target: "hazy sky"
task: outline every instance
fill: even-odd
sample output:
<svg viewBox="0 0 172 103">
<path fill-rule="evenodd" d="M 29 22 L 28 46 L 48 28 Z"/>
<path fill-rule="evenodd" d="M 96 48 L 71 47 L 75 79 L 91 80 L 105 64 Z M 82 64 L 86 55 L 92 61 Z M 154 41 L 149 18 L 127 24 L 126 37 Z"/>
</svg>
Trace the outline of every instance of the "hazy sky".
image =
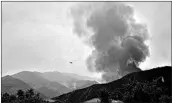
<svg viewBox="0 0 172 103">
<path fill-rule="evenodd" d="M 40 71 L 42 72 L 47 71 L 54 71 L 69 72 L 76 73 L 82 75 L 95 76 L 99 76 L 98 74 L 89 72 L 86 67 L 85 61 L 92 49 L 85 45 L 81 39 L 74 35 L 73 29 L 72 18 L 70 14 L 70 7 L 80 5 L 75 2 L 10 2 L 3 2 L 2 5 L 2 71 L 3 75 L 10 74 L 25 70 Z M 165 65 L 171 65 L 171 2 L 134 2 L 128 4 L 132 5 L 135 9 L 136 13 L 136 17 L 142 22 L 147 23 L 151 37 L 149 42 L 150 52 L 150 57 L 143 63 L 140 66 L 143 70 L 154 67 Z M 68 63 L 72 60 L 73 64 Z"/>
</svg>

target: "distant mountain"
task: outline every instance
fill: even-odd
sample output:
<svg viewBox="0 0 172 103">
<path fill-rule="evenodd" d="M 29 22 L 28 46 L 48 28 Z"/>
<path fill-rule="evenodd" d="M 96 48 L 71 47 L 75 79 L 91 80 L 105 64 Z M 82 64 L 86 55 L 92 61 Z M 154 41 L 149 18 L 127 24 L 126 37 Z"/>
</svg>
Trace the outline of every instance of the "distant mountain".
<svg viewBox="0 0 172 103">
<path fill-rule="evenodd" d="M 1 83 L 2 88 L 1 86 L 1 92 L 2 94 L 8 92 L 6 93 L 14 94 L 18 91 L 17 90 L 21 89 L 22 90 L 26 90 L 31 88 L 28 84 L 18 79 L 14 78 L 11 76 L 7 75 L 7 76 L 1 78 L 2 82 L 1 80 L 2 85 Z"/>
<path fill-rule="evenodd" d="M 98 94 L 102 89 L 106 89 L 108 91 L 106 92 L 112 93 L 117 90 L 119 90 L 120 93 L 123 93 L 123 91 L 118 88 L 120 88 L 124 85 L 129 83 L 129 79 L 133 81 L 144 82 L 144 81 L 148 81 L 152 82 L 152 81 L 156 80 L 161 77 L 163 79 L 159 79 L 161 80 L 161 83 L 159 84 L 161 87 L 165 87 L 168 88 L 168 92 L 166 94 L 171 96 L 172 87 L 171 82 L 172 84 L 172 77 L 171 79 L 172 71 L 172 67 L 170 66 L 166 66 L 164 67 L 160 67 L 149 70 L 137 72 L 135 72 L 128 74 L 120 79 L 107 83 L 101 84 L 95 84 L 91 86 L 81 89 L 76 90 L 59 96 L 57 97 L 52 98 L 52 99 L 57 101 L 56 103 L 60 103 L 58 101 L 62 101 L 64 103 L 68 103 L 63 100 L 67 100 L 71 102 L 72 103 L 80 103 L 91 100 L 97 98 L 98 98 Z M 112 99 L 117 100 L 121 100 L 121 97 L 115 97 Z"/>
<path fill-rule="evenodd" d="M 74 86 L 75 82 L 82 80 L 93 80 L 93 78 L 85 76 L 81 76 L 76 74 L 70 73 L 61 73 L 56 71 L 54 72 L 45 72 L 43 73 L 43 77 L 47 79 L 48 80 L 60 83 L 61 84 L 62 84 L 71 89 L 74 89 Z"/>
<path fill-rule="evenodd" d="M 87 76 L 83 76 L 72 73 L 63 73 L 63 74 L 72 78 L 74 78 L 78 80 L 95 80 L 92 78 Z"/>
<path fill-rule="evenodd" d="M 82 76 L 70 73 L 51 72 L 46 72 L 42 73 L 38 72 L 24 71 L 17 73 L 13 75 L 12 76 L 12 77 L 25 82 L 26 83 L 31 87 L 44 95 L 50 97 L 54 96 L 58 96 L 62 94 L 70 92 L 75 89 L 85 88 L 86 87 L 90 86 L 94 84 L 97 84 L 97 82 L 89 80 L 87 79 L 91 79 L 91 78 L 84 76 Z M 65 84 L 66 86 L 62 85 Z M 66 87 L 67 86 L 69 87 Z"/>
<path fill-rule="evenodd" d="M 21 72 L 20 72 L 16 74 L 12 75 L 12 77 L 19 79 L 27 83 L 32 87 L 36 89 L 36 88 L 40 88 L 40 87 L 49 83 L 49 80 L 45 79 L 42 75 L 41 73 L 37 72 L 23 71 Z"/>
<path fill-rule="evenodd" d="M 71 91 L 72 90 L 68 88 L 61 84 L 57 82 L 52 82 L 50 81 L 49 83 L 44 86 L 45 87 L 46 87 L 52 90 L 60 92 L 58 93 L 61 94 L 66 93 Z"/>
<path fill-rule="evenodd" d="M 28 90 L 32 88 L 33 90 L 33 87 L 32 87 L 23 81 L 15 78 L 11 76 L 7 75 L 8 76 L 5 76 L 1 78 L 2 82 L 1 87 L 1 94 L 6 93 L 12 94 L 16 94 L 18 90 L 23 90 L 24 91 Z M 43 94 L 42 95 L 39 91 L 40 94 L 40 97 L 46 99 L 44 98 L 48 98 Z M 36 90 L 34 91 L 37 93 L 39 92 Z"/>
<path fill-rule="evenodd" d="M 88 87 L 94 84 L 100 84 L 98 82 L 89 80 L 80 80 L 75 82 L 77 83 L 74 85 L 76 85 L 76 89 L 81 89 L 87 87 Z"/>
<path fill-rule="evenodd" d="M 25 82 L 35 89 L 39 91 L 41 93 L 42 93 L 47 96 L 47 94 L 51 94 L 51 95 L 55 96 L 54 94 L 58 94 L 56 96 L 57 96 L 64 93 L 70 92 L 71 90 L 63 85 L 57 82 L 50 81 L 45 78 L 44 77 L 43 73 L 38 72 L 22 71 L 24 72 L 20 72 L 16 74 L 12 75 L 13 77 L 21 80 Z M 45 90 L 41 92 L 40 91 L 40 89 L 43 90 L 42 88 L 45 88 Z M 50 97 L 52 96 L 48 96 Z M 45 91 L 47 92 L 44 92 Z"/>
<path fill-rule="evenodd" d="M 44 72 L 43 75 L 46 79 L 52 81 L 60 83 L 68 87 L 70 86 L 68 85 L 74 82 L 78 80 L 74 78 L 72 78 L 67 76 L 62 73 L 55 71 L 57 72 Z"/>
<path fill-rule="evenodd" d="M 41 88 L 37 88 L 37 91 L 42 94 L 43 94 L 47 97 L 49 98 L 60 95 L 60 93 L 56 90 L 50 89 L 47 87 L 39 87 Z"/>
</svg>

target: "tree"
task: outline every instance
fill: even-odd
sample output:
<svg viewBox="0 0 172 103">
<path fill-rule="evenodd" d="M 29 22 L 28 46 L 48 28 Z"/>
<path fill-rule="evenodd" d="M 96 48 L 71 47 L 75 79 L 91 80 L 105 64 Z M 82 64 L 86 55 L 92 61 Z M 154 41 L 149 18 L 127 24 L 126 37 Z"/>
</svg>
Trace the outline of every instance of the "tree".
<svg viewBox="0 0 172 103">
<path fill-rule="evenodd" d="M 2 96 L 2 103 L 9 103 L 10 101 L 10 95 L 8 93 L 4 93 Z"/>
<path fill-rule="evenodd" d="M 18 90 L 17 92 L 17 96 L 20 100 L 24 99 L 24 91 L 22 90 Z"/>
<path fill-rule="evenodd" d="M 18 99 L 17 98 L 16 95 L 12 95 L 14 94 L 10 95 L 10 101 L 14 101 Z"/>
<path fill-rule="evenodd" d="M 34 90 L 33 89 L 29 89 L 28 91 L 31 97 L 34 96 Z"/>
<path fill-rule="evenodd" d="M 25 96 L 26 98 L 30 98 L 35 95 L 34 92 L 34 90 L 32 89 L 30 89 L 26 91 Z"/>
</svg>

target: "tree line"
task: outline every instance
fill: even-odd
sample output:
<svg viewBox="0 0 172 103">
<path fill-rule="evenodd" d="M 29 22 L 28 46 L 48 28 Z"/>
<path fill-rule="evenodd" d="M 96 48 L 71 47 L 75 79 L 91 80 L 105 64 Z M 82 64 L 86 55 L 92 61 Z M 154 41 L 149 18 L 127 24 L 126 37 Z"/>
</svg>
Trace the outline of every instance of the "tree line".
<svg viewBox="0 0 172 103">
<path fill-rule="evenodd" d="M 40 93 L 33 92 L 35 91 L 32 89 L 30 89 L 26 91 L 20 90 L 18 90 L 16 94 L 13 94 L 5 93 L 1 95 L 1 103 L 49 103 L 49 102 L 40 97 Z"/>
</svg>

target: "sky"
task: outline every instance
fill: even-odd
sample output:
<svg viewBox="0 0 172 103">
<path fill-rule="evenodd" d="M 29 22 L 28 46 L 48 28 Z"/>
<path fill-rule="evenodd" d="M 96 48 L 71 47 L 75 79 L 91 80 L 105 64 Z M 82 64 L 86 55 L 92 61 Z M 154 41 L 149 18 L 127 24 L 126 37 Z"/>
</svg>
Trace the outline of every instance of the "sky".
<svg viewBox="0 0 172 103">
<path fill-rule="evenodd" d="M 2 5 L 2 75 L 13 74 L 22 71 L 37 71 L 41 72 L 50 71 L 58 71 L 62 72 L 75 73 L 81 75 L 93 77 L 100 77 L 100 73 L 95 73 L 88 70 L 86 64 L 86 60 L 92 50 L 89 46 L 84 43 L 82 39 L 77 36 L 73 30 L 73 20 L 69 10 L 74 6 L 81 5 L 77 2 L 3 2 Z M 138 22 L 143 22 L 147 24 L 150 36 L 148 43 L 150 51 L 150 55 L 140 66 L 141 69 L 144 70 L 160 66 L 169 65 L 171 66 L 171 2 L 128 2 L 126 3 L 134 7 L 135 13 L 135 17 Z M 68 62 L 73 62 L 72 64 Z"/>
</svg>

